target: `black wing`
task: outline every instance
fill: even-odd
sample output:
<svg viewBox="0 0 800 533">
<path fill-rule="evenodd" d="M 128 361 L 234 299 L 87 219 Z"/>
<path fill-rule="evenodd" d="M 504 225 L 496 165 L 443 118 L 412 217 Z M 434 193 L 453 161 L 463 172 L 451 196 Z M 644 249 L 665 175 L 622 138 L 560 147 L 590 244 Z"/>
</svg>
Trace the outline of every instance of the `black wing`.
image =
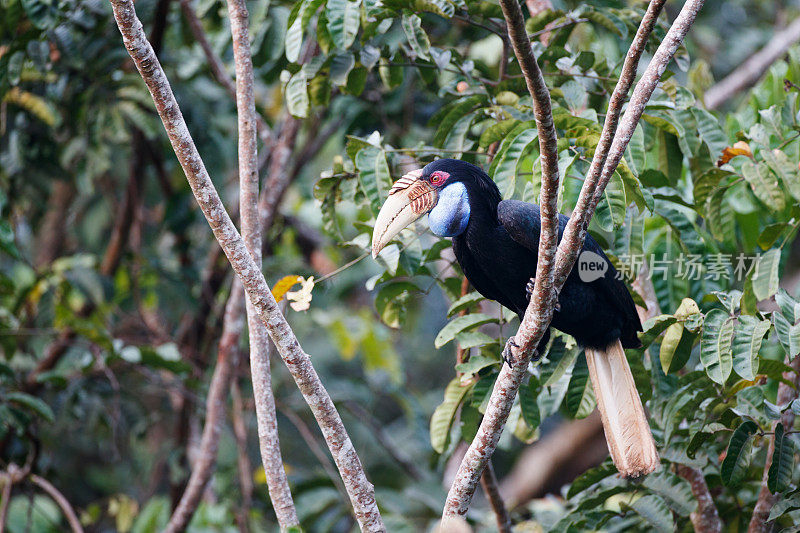
<svg viewBox="0 0 800 533">
<path fill-rule="evenodd" d="M 514 200 L 501 201 L 498 207 L 498 220 L 515 242 L 538 254 L 539 238 L 541 227 L 540 210 L 538 205 Z M 598 243 L 591 235 L 587 234 L 582 250 L 594 252 L 602 257 L 608 266 L 604 276 L 588 284 L 603 293 L 611 304 L 615 307 L 631 321 L 636 329 L 641 331 L 641 324 L 632 298 L 623 282 L 617 278 L 617 272 Z M 560 242 L 569 219 L 566 215 L 558 214 L 558 241 Z"/>
</svg>

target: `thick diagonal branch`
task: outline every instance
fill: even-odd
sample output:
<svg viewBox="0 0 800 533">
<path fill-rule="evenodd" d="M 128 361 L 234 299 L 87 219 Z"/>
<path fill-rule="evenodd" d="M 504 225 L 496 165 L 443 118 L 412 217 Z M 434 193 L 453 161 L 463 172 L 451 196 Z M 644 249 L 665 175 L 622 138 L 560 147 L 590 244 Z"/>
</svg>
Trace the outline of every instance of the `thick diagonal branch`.
<svg viewBox="0 0 800 533">
<path fill-rule="evenodd" d="M 559 246 L 557 265 L 556 284 L 561 287 L 570 273 L 584 242 L 589 223 L 611 177 L 619 164 L 643 113 L 661 76 L 688 32 L 704 3 L 704 0 L 687 0 L 650 62 L 642 77 L 636 85 L 625 112 L 614 135 L 599 176 L 593 180 L 593 174 L 587 175 L 576 205 Z M 632 44 L 632 48 L 636 46 L 643 48 L 646 40 L 638 39 L 641 32 L 637 32 L 637 36 Z M 653 11 L 649 8 L 643 23 Z M 636 52 L 628 51 L 628 58 Z"/>
<path fill-rule="evenodd" d="M 520 348 L 516 357 L 518 364 L 503 367 L 497 379 L 480 427 L 462 462 L 445 504 L 444 518 L 465 514 L 475 490 L 480 474 L 496 447 L 534 348 L 551 322 L 554 297 L 563 285 L 582 247 L 589 221 L 607 183 L 617 166 L 647 103 L 660 77 L 691 26 L 704 0 L 688 0 L 668 32 L 635 90 L 630 103 L 608 151 L 608 156 L 596 185 L 583 188 L 575 210 L 561 242 L 555 259 L 556 275 L 553 280 L 553 258 L 556 239 L 545 229 L 551 224 L 549 208 L 556 201 L 558 180 L 550 181 L 544 171 L 546 160 L 552 153 L 541 148 L 543 174 L 541 198 L 542 225 L 535 291 L 515 339 Z M 519 5 L 516 0 L 501 0 L 513 45 L 535 103 L 540 93 L 535 69 L 524 67 L 536 63 L 528 41 L 517 38 L 513 34 L 524 32 L 524 23 Z M 636 38 L 628 55 L 636 54 L 636 47 L 644 47 L 644 41 Z M 541 147 L 546 131 L 539 128 Z M 520 59 L 520 54 L 528 57 Z"/>
<path fill-rule="evenodd" d="M 500 0 L 507 24 L 509 37 L 532 98 L 541 154 L 542 180 L 540 199 L 541 227 L 535 287 L 528 308 L 515 338 L 519 348 L 514 355 L 515 365 L 503 366 L 495 384 L 486 413 L 475 437 L 459 467 L 445 503 L 443 519 L 465 515 L 478 484 L 481 475 L 495 449 L 534 350 L 551 321 L 554 301 L 553 270 L 557 241 L 557 201 L 559 185 L 557 139 L 552 114 L 550 95 L 528 39 L 521 8 L 517 0 Z"/>
<path fill-rule="evenodd" d="M 144 34 L 141 23 L 136 15 L 132 0 L 111 0 L 114 15 L 125 45 L 151 93 L 157 110 L 196 199 L 212 230 L 247 292 L 248 297 L 258 312 L 289 371 L 292 375 L 322 430 L 346 487 L 357 519 L 364 531 L 385 531 L 376 503 L 373 486 L 367 479 L 358 456 L 330 397 L 321 382 L 308 356 L 303 350 L 271 293 L 264 277 L 224 208 L 192 139 L 167 79 Z"/>
</svg>

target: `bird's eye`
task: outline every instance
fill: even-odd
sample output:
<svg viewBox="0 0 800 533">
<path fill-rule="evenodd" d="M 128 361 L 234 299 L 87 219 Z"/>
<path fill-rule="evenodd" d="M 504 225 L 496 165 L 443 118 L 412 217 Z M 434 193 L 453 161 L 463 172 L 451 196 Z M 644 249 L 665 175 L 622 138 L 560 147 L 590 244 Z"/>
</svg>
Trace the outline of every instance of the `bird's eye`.
<svg viewBox="0 0 800 533">
<path fill-rule="evenodd" d="M 430 177 L 430 182 L 434 185 L 438 185 L 444 182 L 449 176 L 449 174 L 441 171 L 437 171 L 432 173 Z"/>
</svg>

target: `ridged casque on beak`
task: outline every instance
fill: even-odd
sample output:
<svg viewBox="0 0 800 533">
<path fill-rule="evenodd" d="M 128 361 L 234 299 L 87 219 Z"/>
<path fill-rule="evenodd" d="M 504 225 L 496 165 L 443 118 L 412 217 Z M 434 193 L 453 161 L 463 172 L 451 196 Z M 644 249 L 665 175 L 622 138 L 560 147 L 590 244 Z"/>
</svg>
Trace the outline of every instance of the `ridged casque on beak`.
<svg viewBox="0 0 800 533">
<path fill-rule="evenodd" d="M 405 175 L 394 183 L 384 204 L 378 214 L 374 228 L 372 243 L 372 254 L 373 258 L 398 234 L 406 227 L 432 209 L 436 204 L 438 196 L 437 191 L 428 182 L 421 180 L 422 170 L 415 170 Z"/>
</svg>

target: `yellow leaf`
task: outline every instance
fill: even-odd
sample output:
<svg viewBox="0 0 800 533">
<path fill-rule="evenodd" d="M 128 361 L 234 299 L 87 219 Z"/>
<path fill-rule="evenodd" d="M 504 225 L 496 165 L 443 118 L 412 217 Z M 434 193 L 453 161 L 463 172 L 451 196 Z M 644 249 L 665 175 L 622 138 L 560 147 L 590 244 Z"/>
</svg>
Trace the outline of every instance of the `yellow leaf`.
<svg viewBox="0 0 800 533">
<path fill-rule="evenodd" d="M 740 155 L 746 156 L 752 159 L 753 155 L 748 143 L 744 141 L 738 141 L 731 147 L 725 147 L 721 156 L 717 162 L 717 166 L 721 166 L 729 162 L 733 158 Z"/>
<path fill-rule="evenodd" d="M 302 280 L 302 277 L 295 275 L 287 275 L 282 278 L 273 286 L 271 291 L 277 303 L 280 302 L 292 287 Z"/>
</svg>

